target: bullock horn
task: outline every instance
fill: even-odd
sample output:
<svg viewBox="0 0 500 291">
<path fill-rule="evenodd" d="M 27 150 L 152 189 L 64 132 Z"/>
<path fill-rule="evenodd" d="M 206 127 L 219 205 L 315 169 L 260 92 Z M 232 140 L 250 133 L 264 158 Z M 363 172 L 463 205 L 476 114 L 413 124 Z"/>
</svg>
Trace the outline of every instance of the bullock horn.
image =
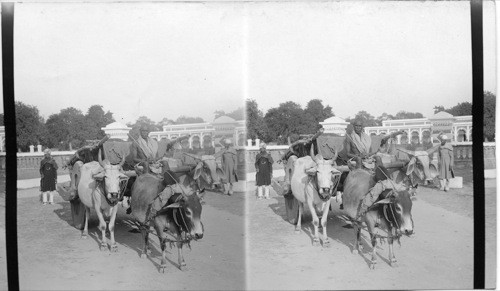
<svg viewBox="0 0 500 291">
<path fill-rule="evenodd" d="M 185 155 L 191 157 L 198 160 L 202 160 L 201 157 L 200 157 L 196 155 L 184 152 L 182 153 Z"/>
<path fill-rule="evenodd" d="M 104 168 L 105 167 L 102 159 L 101 152 L 101 148 L 99 148 L 98 153 L 98 161 L 100 165 Z"/>
</svg>

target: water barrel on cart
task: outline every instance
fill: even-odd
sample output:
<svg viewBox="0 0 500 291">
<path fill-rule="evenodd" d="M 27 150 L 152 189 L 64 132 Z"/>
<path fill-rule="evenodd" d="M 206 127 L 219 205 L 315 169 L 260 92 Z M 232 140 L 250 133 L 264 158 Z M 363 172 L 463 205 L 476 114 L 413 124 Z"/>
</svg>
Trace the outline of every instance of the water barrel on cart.
<svg viewBox="0 0 500 291">
<path fill-rule="evenodd" d="M 81 201 L 79 197 L 76 198 L 71 200 L 70 199 L 71 209 L 71 213 L 74 227 L 80 230 L 83 230 L 84 226 L 85 218 L 85 207 L 83 203 Z"/>
</svg>

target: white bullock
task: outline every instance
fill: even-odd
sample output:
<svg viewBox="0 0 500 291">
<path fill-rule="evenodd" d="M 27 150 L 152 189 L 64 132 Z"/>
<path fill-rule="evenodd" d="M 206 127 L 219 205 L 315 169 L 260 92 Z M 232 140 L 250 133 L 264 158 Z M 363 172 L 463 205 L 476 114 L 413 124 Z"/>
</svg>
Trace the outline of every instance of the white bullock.
<svg viewBox="0 0 500 291">
<path fill-rule="evenodd" d="M 289 171 L 290 185 L 293 196 L 299 201 L 299 213 L 296 227 L 296 231 L 300 233 L 301 227 L 301 218 L 303 211 L 304 203 L 307 204 L 313 218 L 314 234 L 313 245 L 319 245 L 318 231 L 319 223 L 319 219 L 316 213 L 315 206 L 322 211 L 321 225 L 323 229 L 323 246 L 328 248 L 329 244 L 326 225 L 328 213 L 330 206 L 330 199 L 336 191 L 340 178 L 341 172 L 335 168 L 334 159 L 325 161 L 321 155 L 314 156 L 312 146 L 311 148 L 311 156 L 307 156 L 299 158 L 293 156 L 289 158 L 286 168 Z"/>
<path fill-rule="evenodd" d="M 124 158 L 119 165 L 111 165 L 108 160 L 101 161 L 101 153 L 99 150 L 99 162 L 92 162 L 81 165 L 80 170 L 80 180 L 78 184 L 78 195 L 81 201 L 85 206 L 85 222 L 82 234 L 82 238 L 86 238 L 88 234 L 88 220 L 90 216 L 90 208 L 95 209 L 99 220 L 99 228 L 102 233 L 102 238 L 100 248 L 102 250 L 108 249 L 106 234 L 107 225 L 104 216 L 109 217 L 110 247 L 113 252 L 117 252 L 117 246 L 114 237 L 114 228 L 117 210 L 117 204 L 123 194 L 122 188 L 126 183 L 129 177 L 122 173 L 122 166 L 125 160 Z"/>
</svg>

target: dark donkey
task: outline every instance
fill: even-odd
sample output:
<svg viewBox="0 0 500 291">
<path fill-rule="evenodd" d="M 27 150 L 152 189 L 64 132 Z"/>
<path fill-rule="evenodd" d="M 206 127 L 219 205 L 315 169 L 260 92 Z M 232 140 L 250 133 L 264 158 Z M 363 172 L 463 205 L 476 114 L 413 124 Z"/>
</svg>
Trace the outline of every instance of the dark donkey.
<svg viewBox="0 0 500 291">
<path fill-rule="evenodd" d="M 178 267 L 182 270 L 186 265 L 182 252 L 183 245 L 186 244 L 190 247 L 191 240 L 197 240 L 203 237 L 204 230 L 201 218 L 202 207 L 200 200 L 201 191 L 197 188 L 195 180 L 189 174 L 185 175 L 182 183 L 171 184 L 157 176 L 147 173 L 138 177 L 132 187 L 131 196 L 131 202 L 132 214 L 138 223 L 140 229 L 144 240 L 144 247 L 140 257 L 145 257 L 149 255 L 149 247 L 148 242 L 150 227 L 153 226 L 159 239 L 162 252 L 162 258 L 160 267 L 160 271 L 164 272 L 166 265 L 166 248 L 168 242 L 171 246 L 175 242 L 178 249 Z"/>
</svg>

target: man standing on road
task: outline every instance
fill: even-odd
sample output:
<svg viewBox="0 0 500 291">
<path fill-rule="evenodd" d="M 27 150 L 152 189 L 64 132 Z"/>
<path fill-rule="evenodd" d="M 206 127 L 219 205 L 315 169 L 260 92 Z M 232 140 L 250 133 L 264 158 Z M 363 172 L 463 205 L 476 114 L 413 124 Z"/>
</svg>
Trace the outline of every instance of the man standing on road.
<svg viewBox="0 0 500 291">
<path fill-rule="evenodd" d="M 438 138 L 441 142 L 440 146 L 438 148 L 439 165 L 440 191 L 449 191 L 449 179 L 454 178 L 453 168 L 454 162 L 453 147 L 449 142 L 448 144 L 449 138 L 445 135 L 439 135 Z"/>
<path fill-rule="evenodd" d="M 269 186 L 271 185 L 271 181 L 273 170 L 272 166 L 273 160 L 270 154 L 266 150 L 266 144 L 261 142 L 260 147 L 260 152 L 257 154 L 255 163 L 256 173 L 256 184 L 258 191 L 258 198 L 261 199 L 263 198 L 263 192 L 266 199 L 269 199 Z"/>
<path fill-rule="evenodd" d="M 52 158 L 50 149 L 46 149 L 44 152 L 44 157 L 40 164 L 40 168 L 41 182 L 40 189 L 42 193 L 42 197 L 43 205 L 47 205 L 47 194 L 49 194 L 49 203 L 53 205 L 53 196 L 56 189 L 57 179 L 57 172 L 58 166 L 54 159 Z"/>
<path fill-rule="evenodd" d="M 238 181 L 236 173 L 237 154 L 235 149 L 231 147 L 232 145 L 232 139 L 225 139 L 224 144 L 224 149 L 220 151 L 217 155 L 222 157 L 222 169 L 224 173 L 223 181 L 225 190 L 227 195 L 233 195 L 233 183 Z"/>
</svg>

